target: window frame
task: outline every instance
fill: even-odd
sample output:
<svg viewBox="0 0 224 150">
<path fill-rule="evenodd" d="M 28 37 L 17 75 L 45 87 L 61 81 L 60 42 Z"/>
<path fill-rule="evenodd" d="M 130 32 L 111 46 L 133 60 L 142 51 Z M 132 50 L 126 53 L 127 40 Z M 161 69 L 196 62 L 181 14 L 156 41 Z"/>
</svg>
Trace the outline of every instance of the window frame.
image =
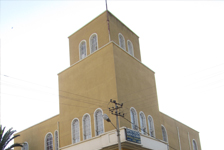
<svg viewBox="0 0 224 150">
<path fill-rule="evenodd" d="M 82 40 L 79 44 L 79 60 L 81 60 L 87 57 L 87 44 L 86 40 Z M 83 58 L 81 58 L 81 51 L 80 47 L 82 42 L 85 42 L 86 52 L 86 56 Z"/>
<path fill-rule="evenodd" d="M 72 139 L 72 144 L 77 143 L 81 141 L 80 132 L 80 122 L 78 118 L 74 118 L 71 123 L 71 129 L 72 133 L 71 131 L 71 139 L 72 137 L 71 141 Z M 79 138 L 79 141 L 78 142 L 74 142 L 73 139 L 74 138 L 73 131 L 74 133 L 73 123 L 76 119 L 78 122 L 79 136 L 78 134 Z"/>
<path fill-rule="evenodd" d="M 149 132 L 151 137 L 154 137 L 155 138 L 156 136 L 155 136 L 155 127 L 154 127 L 154 121 L 151 115 L 148 115 L 147 120 L 148 120 L 148 129 L 149 129 Z M 151 129 L 150 129 L 150 126 L 152 127 L 153 130 L 153 135 L 152 136 L 150 131 Z M 149 118 L 151 118 L 151 122 L 149 121 Z M 149 126 L 149 125 L 151 125 Z"/>
<path fill-rule="evenodd" d="M 58 130 L 55 130 L 54 133 L 54 140 L 55 150 L 59 150 L 59 134 Z M 57 132 L 57 136 L 56 134 Z"/>
<path fill-rule="evenodd" d="M 25 142 L 27 145 L 27 149 L 24 149 L 24 147 L 21 147 L 21 150 L 29 150 L 29 146 L 28 142 L 25 141 L 22 145 L 24 146 Z"/>
<path fill-rule="evenodd" d="M 126 51 L 125 39 L 123 35 L 120 33 L 119 32 L 118 37 L 119 45 L 122 49 Z M 121 45 L 120 39 L 120 35 L 123 39 L 124 43 L 123 42 L 124 45 L 124 49 Z"/>
<path fill-rule="evenodd" d="M 96 122 L 97 124 L 96 120 L 97 122 L 96 117 L 96 112 L 100 110 L 102 113 L 103 116 L 103 110 L 101 108 L 97 108 L 94 112 L 93 117 L 94 115 L 94 127 L 95 131 L 94 129 L 95 133 L 95 136 L 98 136 L 103 133 L 105 132 L 104 124 L 104 120 L 102 117 L 102 120 L 103 132 L 98 135 L 97 135 L 97 131 L 96 130 L 97 127 Z"/>
<path fill-rule="evenodd" d="M 91 138 L 92 138 L 92 134 L 91 123 L 91 116 L 87 113 L 85 113 L 82 118 L 82 126 L 83 136 L 83 140 L 87 140 Z M 90 138 L 86 139 L 84 139 L 85 135 L 84 137 L 84 128 L 85 130 L 84 125 L 84 118 L 87 114 L 89 117 L 90 133 Z"/>
<path fill-rule="evenodd" d="M 95 52 L 99 49 L 98 44 L 98 37 L 97 33 L 94 33 L 90 35 L 89 40 L 90 54 L 91 54 Z M 93 36 L 96 35 L 96 40 L 97 44 L 95 45 L 97 45 L 97 49 L 96 50 L 92 52 L 91 45 L 92 47 L 91 42 L 91 40 L 92 36 Z"/>
<path fill-rule="evenodd" d="M 198 149 L 197 143 L 195 139 L 192 139 L 192 142 L 193 150 L 199 150 Z M 195 149 L 194 145 L 195 143 L 196 148 L 197 149 Z"/>
<path fill-rule="evenodd" d="M 168 136 L 167 131 L 164 125 L 161 125 L 162 133 L 163 141 L 168 143 Z M 166 139 L 167 141 L 164 140 L 164 136 L 163 129 L 164 129 L 166 135 Z"/>
<path fill-rule="evenodd" d="M 138 126 L 138 117 L 136 109 L 133 107 L 131 107 L 130 110 L 130 117 L 131 123 L 132 121 L 132 109 L 135 113 L 135 118 L 136 116 L 135 120 L 136 124 L 135 123 L 136 128 L 135 129 L 133 123 L 132 122 L 131 124 L 131 128 L 134 130 L 139 131 Z"/>
<path fill-rule="evenodd" d="M 128 53 L 132 56 L 134 57 L 134 50 L 133 43 L 129 40 L 127 40 Z M 132 48 L 132 52 L 133 54 L 130 53 L 129 44 L 130 43 Z"/>
<path fill-rule="evenodd" d="M 53 134 L 50 132 L 49 132 L 45 135 L 44 144 L 44 149 L 47 150 L 47 136 L 50 134 L 52 137 L 52 150 L 53 150 Z"/>
<path fill-rule="evenodd" d="M 143 135 L 147 135 L 147 125 L 146 118 L 144 112 L 140 111 L 139 116 L 140 120 L 139 118 L 140 122 L 140 128 L 142 129 L 141 132 Z M 145 130 L 146 131 L 143 131 L 143 124 L 144 122 Z M 141 115 L 143 115 L 144 119 L 143 117 L 144 121 L 142 120 Z"/>
</svg>

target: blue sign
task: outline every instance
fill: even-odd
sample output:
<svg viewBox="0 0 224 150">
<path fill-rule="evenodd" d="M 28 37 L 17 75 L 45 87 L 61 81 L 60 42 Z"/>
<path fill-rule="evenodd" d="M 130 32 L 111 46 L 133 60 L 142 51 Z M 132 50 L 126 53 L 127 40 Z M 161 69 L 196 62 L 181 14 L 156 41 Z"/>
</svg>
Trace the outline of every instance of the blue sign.
<svg viewBox="0 0 224 150">
<path fill-rule="evenodd" d="M 138 131 L 134 131 L 126 128 L 125 130 L 126 132 L 126 140 L 132 142 L 136 143 L 141 144 L 141 140 L 140 133 Z"/>
</svg>

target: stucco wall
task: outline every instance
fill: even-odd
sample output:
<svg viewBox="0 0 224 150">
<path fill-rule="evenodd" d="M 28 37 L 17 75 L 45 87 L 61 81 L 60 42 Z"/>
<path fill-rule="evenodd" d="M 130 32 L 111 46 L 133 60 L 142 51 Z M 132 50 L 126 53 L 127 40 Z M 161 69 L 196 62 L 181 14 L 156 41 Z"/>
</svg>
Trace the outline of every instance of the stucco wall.
<svg viewBox="0 0 224 150">
<path fill-rule="evenodd" d="M 199 132 L 189 127 L 174 119 L 170 117 L 163 113 L 160 113 L 161 123 L 166 129 L 167 132 L 169 145 L 170 145 L 176 149 L 180 149 L 180 145 L 182 150 L 189 150 L 191 146 L 191 150 L 193 150 L 192 141 L 194 139 L 196 140 L 197 144 L 198 150 L 201 150 L 200 143 Z M 179 144 L 178 135 L 178 130 L 179 129 L 180 144 Z M 189 140 L 188 135 L 189 133 L 190 141 L 190 146 L 189 144 Z M 177 130 L 177 126 L 178 128 Z M 160 127 L 161 129 L 161 126 Z"/>
<path fill-rule="evenodd" d="M 70 66 L 78 61 L 79 61 L 79 44 L 82 40 L 86 40 L 87 46 L 87 55 L 91 54 L 90 53 L 89 39 L 90 37 L 93 33 L 97 33 L 98 39 L 98 48 L 102 48 L 101 47 L 109 42 L 109 38 L 107 22 L 107 16 L 105 12 L 104 12 L 93 20 L 74 33 L 70 36 L 69 35 L 69 40 L 70 58 Z"/>
<path fill-rule="evenodd" d="M 109 115 L 107 105 L 110 99 L 117 97 L 116 82 L 114 66 L 113 49 L 113 44 L 111 43 L 106 46 L 90 55 L 86 58 L 64 71 L 59 74 L 60 113 L 61 128 L 61 132 L 60 136 L 64 138 L 61 139 L 61 146 L 71 144 L 71 122 L 74 118 L 78 118 L 81 124 L 80 123 L 81 140 L 83 140 L 82 129 L 82 118 L 85 113 L 89 113 L 91 117 L 92 136 L 95 136 L 94 123 L 94 119 L 93 115 L 95 110 L 100 107 L 103 111 Z M 105 126 L 106 131 L 114 129 L 113 128 L 109 123 L 105 122 L 105 123 L 110 125 Z M 110 116 L 113 121 L 115 116 Z"/>
<path fill-rule="evenodd" d="M 141 60 L 141 58 L 139 44 L 139 37 L 123 23 L 119 20 L 111 13 L 109 13 L 110 29 L 111 32 L 110 33 L 111 40 L 115 42 L 118 46 L 119 45 L 119 41 L 118 34 L 120 33 L 124 36 L 126 48 L 126 51 L 128 51 L 127 40 L 130 40 L 132 42 L 134 50 L 134 57 L 138 59 L 140 62 Z"/>
<path fill-rule="evenodd" d="M 128 28 L 114 16 L 109 12 L 105 11 L 93 20 L 88 23 L 80 29 L 68 37 L 69 39 L 70 59 L 70 65 L 71 65 L 79 61 L 79 43 L 83 40 L 85 40 L 87 45 L 87 55 L 91 54 L 90 53 L 90 49 L 89 40 L 90 36 L 94 33 L 96 33 L 98 37 L 98 48 L 100 48 L 105 45 L 109 42 L 109 38 L 108 25 L 107 18 L 109 18 L 109 23 L 110 37 L 111 41 L 113 41 L 117 44 L 119 45 L 118 34 L 120 33 L 124 36 L 125 40 L 126 47 L 126 51 L 128 51 L 127 44 L 127 40 L 129 40 L 132 42 L 134 50 L 134 57 L 141 61 L 140 51 L 139 46 L 139 37 L 132 31 Z"/>
<path fill-rule="evenodd" d="M 29 150 L 44 150 L 44 141 L 46 134 L 50 132 L 53 136 L 53 141 L 54 139 L 54 133 L 58 128 L 58 123 L 59 115 L 57 115 L 47 120 L 37 124 L 20 132 L 16 133 L 20 135 L 19 137 L 15 138 L 14 142 L 17 143 L 22 143 L 27 142 L 29 146 Z M 16 147 L 15 150 L 21 150 L 21 148 L 20 147 Z"/>
</svg>

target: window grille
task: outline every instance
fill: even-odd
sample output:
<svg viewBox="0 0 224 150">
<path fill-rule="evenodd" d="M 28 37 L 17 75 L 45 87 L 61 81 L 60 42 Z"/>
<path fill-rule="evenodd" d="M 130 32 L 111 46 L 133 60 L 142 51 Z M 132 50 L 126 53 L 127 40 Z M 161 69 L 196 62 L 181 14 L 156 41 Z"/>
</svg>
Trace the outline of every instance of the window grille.
<svg viewBox="0 0 224 150">
<path fill-rule="evenodd" d="M 148 119 L 149 131 L 151 137 L 155 137 L 154 130 L 154 124 L 153 120 L 151 116 L 148 116 Z"/>
<path fill-rule="evenodd" d="M 80 52 L 80 60 L 86 57 L 87 56 L 86 51 L 86 42 L 84 41 L 83 40 L 80 44 L 79 50 Z"/>
<path fill-rule="evenodd" d="M 193 150 L 197 150 L 197 145 L 195 140 L 193 140 Z"/>
<path fill-rule="evenodd" d="M 48 133 L 46 139 L 46 150 L 53 150 L 53 138 L 51 133 Z"/>
<path fill-rule="evenodd" d="M 143 112 L 141 112 L 140 115 L 140 123 L 141 129 L 141 133 L 147 135 L 146 126 L 146 120 L 145 116 Z"/>
<path fill-rule="evenodd" d="M 99 109 L 95 112 L 95 120 L 96 124 L 95 122 L 96 130 L 96 135 L 99 135 L 103 133 L 104 132 L 103 125 L 102 111 Z"/>
<path fill-rule="evenodd" d="M 132 45 L 131 41 L 128 40 L 127 44 L 128 46 L 128 53 L 133 56 L 134 56 L 133 43 Z"/>
<path fill-rule="evenodd" d="M 125 50 L 125 40 L 122 34 L 120 32 L 118 36 L 119 38 L 119 46 L 123 49 Z"/>
<path fill-rule="evenodd" d="M 166 130 L 164 126 L 161 126 L 162 131 L 163 141 L 168 142 L 167 134 Z"/>
<path fill-rule="evenodd" d="M 98 49 L 97 36 L 98 35 L 94 34 L 92 36 L 91 34 L 90 41 L 90 52 L 92 53 L 96 51 Z"/>
<path fill-rule="evenodd" d="M 58 131 L 55 131 L 55 150 L 59 150 L 58 135 Z"/>
<path fill-rule="evenodd" d="M 132 125 L 132 129 L 137 130 L 138 130 L 137 118 L 137 114 L 135 110 L 136 109 L 131 108 L 130 112 Z"/>
<path fill-rule="evenodd" d="M 80 130 L 79 127 L 79 123 L 78 119 L 74 119 L 76 120 L 73 120 L 72 125 L 72 132 L 73 138 L 72 136 L 73 140 L 72 138 L 73 143 L 76 143 L 80 141 L 80 135 L 79 137 L 80 133 L 79 134 Z"/>
<path fill-rule="evenodd" d="M 90 118 L 88 114 L 86 114 L 83 118 L 83 130 L 84 128 L 83 132 L 84 136 L 83 134 L 84 137 L 84 140 L 91 138 L 91 133 L 90 122 Z"/>
</svg>

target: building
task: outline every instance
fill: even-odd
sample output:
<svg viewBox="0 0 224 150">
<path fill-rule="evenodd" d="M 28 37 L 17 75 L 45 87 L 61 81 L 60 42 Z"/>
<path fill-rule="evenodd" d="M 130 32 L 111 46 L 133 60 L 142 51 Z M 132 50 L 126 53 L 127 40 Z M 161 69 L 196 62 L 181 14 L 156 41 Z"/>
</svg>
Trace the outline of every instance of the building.
<svg viewBox="0 0 224 150">
<path fill-rule="evenodd" d="M 166 115 L 159 111 L 154 72 L 142 63 L 139 46 L 139 37 L 107 10 L 93 20 L 77 31 L 69 37 L 70 59 L 70 67 L 66 69 L 58 74 L 59 84 L 59 99 L 60 113 L 53 117 L 18 133 L 22 136 L 15 139 L 15 142 L 24 143 L 24 150 L 90 150 L 114 150 L 118 149 L 117 144 L 116 130 L 111 124 L 103 120 L 102 114 L 107 113 L 112 123 L 116 124 L 116 116 L 111 114 L 107 108 L 111 106 L 110 99 L 116 100 L 119 104 L 123 103 L 123 108 L 121 109 L 125 114 L 125 118 L 119 117 L 122 150 L 165 150 L 169 149 L 184 150 L 201 150 L 199 135 L 197 131 Z M 127 135 L 130 131 L 138 136 L 130 136 L 131 140 L 136 139 L 131 142 Z"/>
</svg>

